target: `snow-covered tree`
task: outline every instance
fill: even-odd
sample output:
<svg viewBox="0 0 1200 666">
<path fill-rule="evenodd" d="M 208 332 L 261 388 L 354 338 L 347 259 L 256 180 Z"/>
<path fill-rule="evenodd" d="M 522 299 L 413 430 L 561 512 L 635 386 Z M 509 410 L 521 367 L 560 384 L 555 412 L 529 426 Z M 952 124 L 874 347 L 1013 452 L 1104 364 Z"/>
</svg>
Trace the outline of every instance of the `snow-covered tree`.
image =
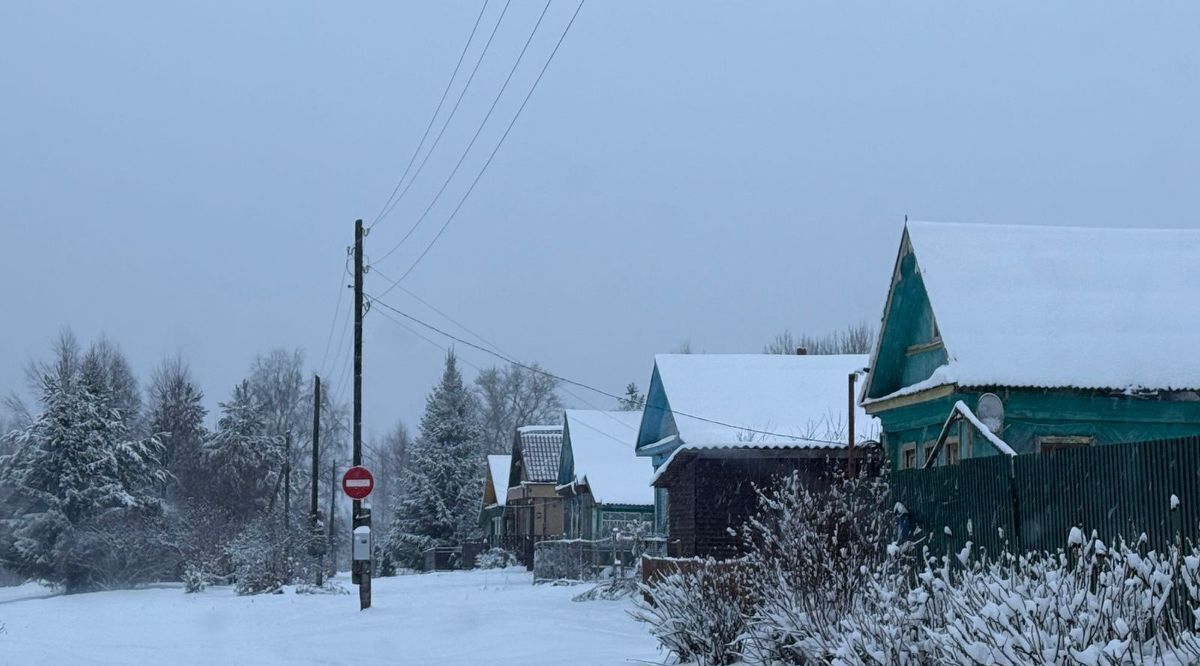
<svg viewBox="0 0 1200 666">
<path fill-rule="evenodd" d="M 645 395 L 640 392 L 636 384 L 631 382 L 626 387 L 624 396 L 618 400 L 618 409 L 625 411 L 637 411 L 643 409 L 645 405 Z"/>
<path fill-rule="evenodd" d="M 163 444 L 163 463 L 172 476 L 170 495 L 186 497 L 199 495 L 207 480 L 208 470 L 202 459 L 202 449 L 207 433 L 203 423 L 207 413 L 202 403 L 204 395 L 192 379 L 189 369 L 180 356 L 164 360 L 154 372 L 149 389 L 148 425 L 150 432 L 155 433 Z"/>
<path fill-rule="evenodd" d="M 480 372 L 474 383 L 480 406 L 479 420 L 481 425 L 484 451 L 491 454 L 505 454 L 510 451 L 512 434 L 517 426 L 532 424 L 555 424 L 561 420 L 562 404 L 557 392 L 559 381 L 541 370 L 540 366 L 534 362 L 529 369 L 513 365 L 502 368 L 493 367 Z"/>
<path fill-rule="evenodd" d="M 376 483 L 371 502 L 382 509 L 374 518 L 374 528 L 381 534 L 388 534 L 393 517 L 389 509 L 394 506 L 403 494 L 403 478 L 413 444 L 409 430 L 403 422 L 397 422 L 394 428 L 377 445 L 371 452 L 370 463 L 375 474 Z"/>
<path fill-rule="evenodd" d="M 763 353 L 788 355 L 797 353 L 797 349 L 804 349 L 808 355 L 854 354 L 865 354 L 870 352 L 874 341 L 875 334 L 872 326 L 865 322 L 846 327 L 844 330 L 836 331 L 821 336 L 806 334 L 795 336 L 787 330 L 779 334 L 767 345 L 763 347 Z"/>
<path fill-rule="evenodd" d="M 465 385 L 452 351 L 447 357 L 442 379 L 427 398 L 426 409 L 420 424 L 420 435 L 413 445 L 403 479 L 404 495 L 394 508 L 393 524 L 387 549 L 395 562 L 411 565 L 421 550 L 434 545 L 455 545 L 467 539 L 476 529 L 478 502 L 482 492 L 484 462 L 475 398 Z"/>
<path fill-rule="evenodd" d="M 42 410 L 28 426 L 7 435 L 14 452 L 0 460 L 0 480 L 6 499 L 0 527 L 0 558 L 11 571 L 61 584 L 70 592 L 129 581 L 113 580 L 114 571 L 107 566 L 113 554 L 110 528 L 127 518 L 152 518 L 159 509 L 155 491 L 168 477 L 161 463 L 161 444 L 155 437 L 137 438 L 116 405 L 120 403 L 95 365 L 81 362 L 74 338 L 65 333 L 58 343 L 56 362 L 42 367 L 40 401 Z M 128 572 L 127 558 L 122 557 L 119 565 Z"/>
<path fill-rule="evenodd" d="M 203 445 L 202 458 L 209 471 L 205 491 L 206 499 L 215 506 L 220 507 L 237 519 L 244 519 L 262 511 L 269 505 L 282 469 L 283 455 L 282 443 L 268 433 L 260 405 L 248 382 L 244 381 L 236 386 L 229 401 L 220 404 L 221 413 L 216 430 L 209 434 Z"/>
<path fill-rule="evenodd" d="M 110 409 L 115 410 L 133 432 L 139 432 L 142 403 L 138 382 L 128 361 L 116 343 L 105 337 L 100 338 L 89 347 L 81 362 L 81 372 L 86 381 L 100 388 L 99 393 L 107 396 Z"/>
</svg>

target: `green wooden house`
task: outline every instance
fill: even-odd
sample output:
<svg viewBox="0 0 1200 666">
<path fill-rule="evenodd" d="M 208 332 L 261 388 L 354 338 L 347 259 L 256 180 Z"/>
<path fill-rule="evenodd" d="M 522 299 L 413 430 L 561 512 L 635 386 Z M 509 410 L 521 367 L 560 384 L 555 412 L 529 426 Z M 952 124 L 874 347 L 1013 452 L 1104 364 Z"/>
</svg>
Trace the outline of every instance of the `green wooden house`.
<svg viewBox="0 0 1200 666">
<path fill-rule="evenodd" d="M 868 377 L 860 397 L 865 410 L 881 420 L 883 442 L 894 469 L 950 464 L 964 458 L 1041 452 L 1064 448 L 1105 445 L 1200 434 L 1200 357 L 1196 343 L 1200 322 L 1195 293 L 1200 281 L 1200 231 L 982 225 L 911 222 L 904 229 Z"/>
<path fill-rule="evenodd" d="M 641 410 L 631 411 L 566 410 L 564 414 L 563 440 L 558 477 L 557 493 L 564 498 L 564 527 L 567 538 L 600 539 L 613 536 L 613 530 L 626 531 L 635 524 L 642 524 L 650 532 L 654 521 L 654 490 L 651 485 L 654 470 L 647 460 L 637 457 L 633 451 L 642 417 Z"/>
<path fill-rule="evenodd" d="M 511 455 L 488 455 L 483 497 L 480 515 L 480 526 L 486 541 L 493 546 L 503 543 L 503 539 L 514 532 L 514 517 L 507 503 L 509 473 L 512 459 Z"/>
</svg>

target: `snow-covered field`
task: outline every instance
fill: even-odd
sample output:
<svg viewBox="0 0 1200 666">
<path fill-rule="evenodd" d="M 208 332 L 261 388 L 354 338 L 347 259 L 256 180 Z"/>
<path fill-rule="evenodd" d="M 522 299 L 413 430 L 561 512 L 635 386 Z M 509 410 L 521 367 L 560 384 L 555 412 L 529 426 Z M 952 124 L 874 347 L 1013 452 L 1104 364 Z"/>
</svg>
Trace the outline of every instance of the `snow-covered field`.
<svg viewBox="0 0 1200 666">
<path fill-rule="evenodd" d="M 570 663 L 580 666 L 598 666 L 662 660 L 647 632 L 627 615 L 631 601 L 571 602 L 572 597 L 588 588 L 531 585 L 531 575 L 520 569 L 401 576 L 374 581 L 373 608 L 360 613 L 355 588 L 347 584 L 349 595 L 277 595 L 238 597 L 228 588 L 212 588 L 200 594 L 185 594 L 179 586 L 55 597 L 36 584 L 0 589 L 0 622 L 7 628 L 0 636 L 0 665 L 68 664 L 398 664 L 528 666 Z"/>
</svg>

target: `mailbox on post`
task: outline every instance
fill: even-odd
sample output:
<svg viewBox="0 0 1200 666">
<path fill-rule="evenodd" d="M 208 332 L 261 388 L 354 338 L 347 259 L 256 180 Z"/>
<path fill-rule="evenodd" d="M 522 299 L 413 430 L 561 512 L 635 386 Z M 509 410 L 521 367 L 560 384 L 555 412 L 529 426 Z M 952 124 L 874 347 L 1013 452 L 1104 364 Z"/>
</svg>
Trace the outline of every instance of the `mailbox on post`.
<svg viewBox="0 0 1200 666">
<path fill-rule="evenodd" d="M 365 525 L 357 527 L 353 530 L 353 536 L 352 559 L 355 561 L 369 561 L 372 559 L 371 550 L 371 528 Z"/>
</svg>

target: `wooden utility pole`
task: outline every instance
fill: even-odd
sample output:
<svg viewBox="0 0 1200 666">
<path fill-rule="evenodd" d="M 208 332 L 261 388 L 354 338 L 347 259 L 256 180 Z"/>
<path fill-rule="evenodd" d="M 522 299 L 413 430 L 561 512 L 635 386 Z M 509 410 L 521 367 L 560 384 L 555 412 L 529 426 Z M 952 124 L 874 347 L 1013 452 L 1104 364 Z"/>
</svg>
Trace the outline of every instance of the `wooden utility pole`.
<svg viewBox="0 0 1200 666">
<path fill-rule="evenodd" d="M 362 325 L 364 310 L 363 282 L 364 274 L 363 243 L 365 234 L 362 219 L 355 221 L 354 261 L 355 265 L 354 280 L 355 305 L 353 377 L 353 466 L 362 466 Z M 371 560 L 354 560 L 352 565 L 358 569 L 360 609 L 364 610 L 371 606 Z M 352 530 L 364 525 L 369 529 L 371 525 L 370 513 L 369 509 L 364 510 L 363 500 L 353 500 Z"/>
<path fill-rule="evenodd" d="M 285 496 L 284 503 L 284 521 L 285 535 L 290 531 L 290 503 L 291 453 L 292 435 L 290 431 L 286 433 L 285 442 L 284 481 L 284 492 Z"/>
<path fill-rule="evenodd" d="M 851 479 L 856 478 L 857 473 L 855 457 L 855 400 L 857 372 L 850 372 L 848 379 L 848 447 L 847 470 L 847 477 Z"/>
<path fill-rule="evenodd" d="M 319 508 L 318 504 L 319 476 L 319 450 L 320 428 L 321 390 L 320 376 L 314 376 L 314 398 L 311 459 L 311 488 L 309 530 L 309 553 L 313 556 L 321 559 L 316 575 L 316 583 L 319 587 L 323 584 L 324 564 L 324 556 L 327 549 L 321 542 L 322 536 L 319 529 Z"/>
<path fill-rule="evenodd" d="M 334 542 L 335 503 L 338 490 L 338 486 L 336 476 L 337 464 L 335 459 L 330 461 L 331 478 L 330 489 L 331 487 L 328 516 L 326 542 L 327 546 L 327 551 L 332 551 Z M 336 571 L 336 553 L 334 550 L 332 558 L 332 570 L 331 574 Z"/>
</svg>

